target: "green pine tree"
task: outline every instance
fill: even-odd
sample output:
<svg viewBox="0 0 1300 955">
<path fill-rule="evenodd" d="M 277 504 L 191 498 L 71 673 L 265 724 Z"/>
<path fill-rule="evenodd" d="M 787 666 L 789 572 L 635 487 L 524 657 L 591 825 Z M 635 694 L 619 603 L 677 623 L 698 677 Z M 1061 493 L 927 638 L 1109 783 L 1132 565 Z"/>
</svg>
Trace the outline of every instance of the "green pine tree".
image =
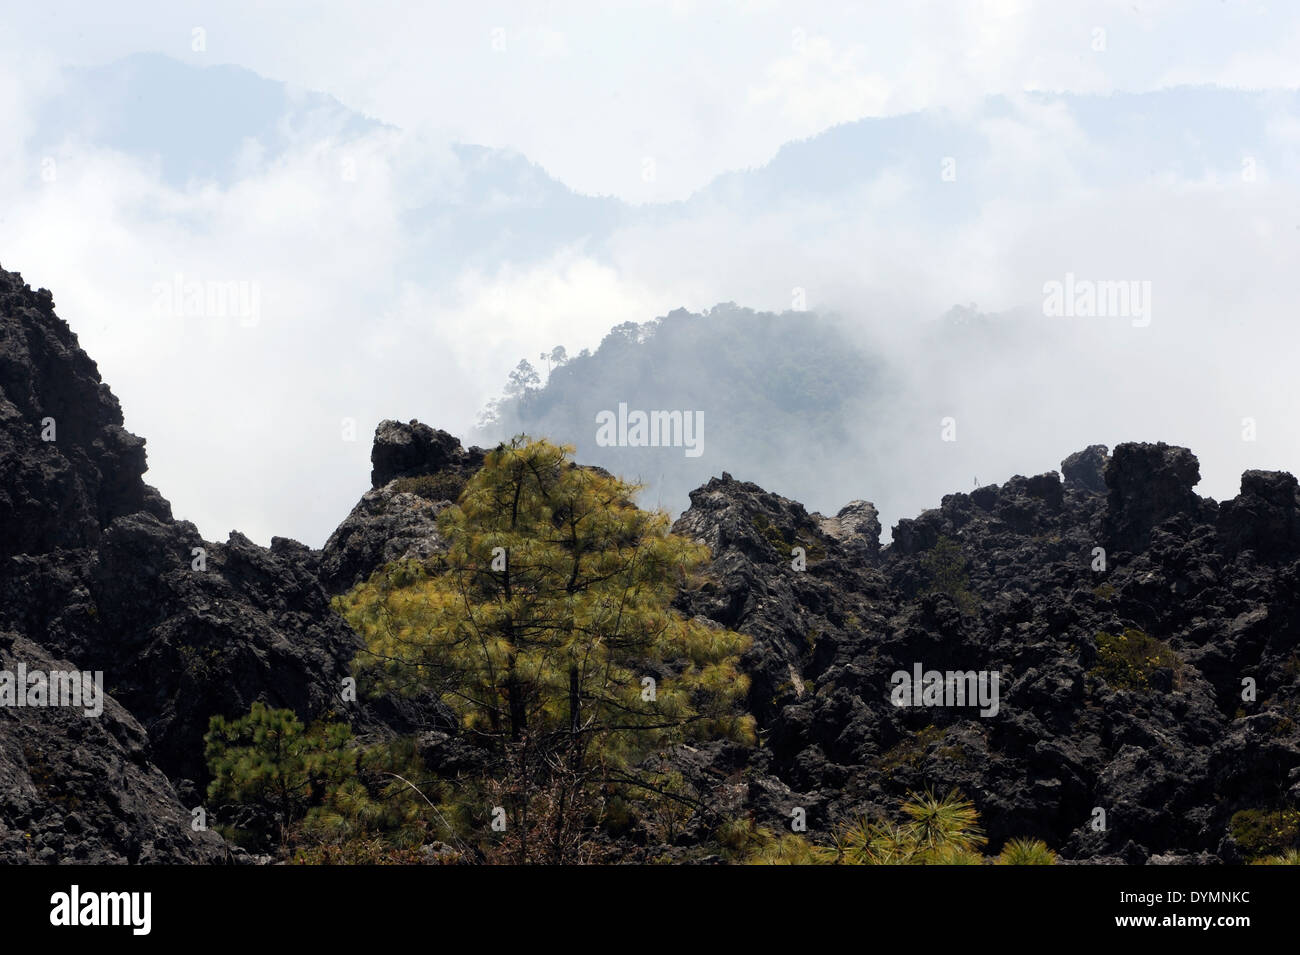
<svg viewBox="0 0 1300 955">
<path fill-rule="evenodd" d="M 633 501 L 637 488 L 596 469 L 579 467 L 569 459 L 573 449 L 520 438 L 491 452 L 454 507 L 443 510 L 438 523 L 449 548 L 435 567 L 408 563 L 386 569 L 339 601 L 340 609 L 368 646 L 357 662 L 381 691 L 430 691 L 458 714 L 465 729 L 499 757 L 500 770 L 488 792 L 508 810 L 507 843 L 512 861 L 582 859 L 586 833 L 612 797 L 683 800 L 662 758 L 675 743 L 693 738 L 753 739 L 753 720 L 740 709 L 748 684 L 736 667 L 749 638 L 675 612 L 670 606 L 679 586 L 708 559 L 707 548 L 669 533 L 667 514 L 640 510 Z"/>
<path fill-rule="evenodd" d="M 285 843 L 291 826 L 324 800 L 333 785 L 355 774 L 358 751 L 352 746 L 351 728 L 344 724 L 320 723 L 307 727 L 288 709 L 271 709 L 257 701 L 246 716 L 231 721 L 219 715 L 212 717 L 205 738 L 205 755 L 212 778 L 208 788 L 208 799 L 215 803 L 237 803 L 252 806 L 270 815 L 278 826 L 280 842 Z"/>
</svg>

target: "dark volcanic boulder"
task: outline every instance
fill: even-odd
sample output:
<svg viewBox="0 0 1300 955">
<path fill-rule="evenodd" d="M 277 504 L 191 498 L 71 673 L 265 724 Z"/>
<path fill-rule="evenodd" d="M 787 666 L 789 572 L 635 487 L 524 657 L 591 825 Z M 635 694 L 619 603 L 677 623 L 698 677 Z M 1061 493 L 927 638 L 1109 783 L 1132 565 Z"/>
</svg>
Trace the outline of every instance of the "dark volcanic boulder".
<svg viewBox="0 0 1300 955">
<path fill-rule="evenodd" d="M 105 695 L 101 715 L 86 717 L 84 709 L 61 707 L 30 708 L 0 707 L 0 861 L 7 863 L 145 863 L 222 862 L 228 855 L 223 840 L 210 830 L 194 831 L 191 812 L 198 804 L 184 803 L 167 777 L 149 761 L 147 732 L 114 698 Z M 72 670 L 71 662 L 53 659 L 29 639 L 0 632 L 0 669 L 14 674 L 21 662 L 28 673 Z"/>
<path fill-rule="evenodd" d="M 146 467 L 143 440 L 125 431 L 119 403 L 100 379 L 96 365 L 79 347 L 75 336 L 53 312 L 53 299 L 46 290 L 32 291 L 18 275 L 0 271 L 0 419 L 0 556 L 93 544 L 101 528 L 116 516 L 143 510 L 169 518 L 167 503 L 141 479 Z"/>
<path fill-rule="evenodd" d="M 377 426 L 372 451 L 372 486 L 327 541 L 321 553 L 320 578 L 330 593 L 346 592 L 386 563 L 403 559 L 425 559 L 446 548 L 437 531 L 436 517 L 483 464 L 484 452 L 479 448 L 464 449 L 456 437 L 413 420 L 408 425 L 386 419 Z"/>
<path fill-rule="evenodd" d="M 1085 449 L 1070 455 L 1062 462 L 1061 471 L 1067 487 L 1076 487 L 1088 491 L 1102 493 L 1106 491 L 1104 471 L 1108 456 L 1108 448 L 1104 445 L 1092 445 Z"/>
<path fill-rule="evenodd" d="M 1222 503 L 1218 514 L 1217 529 L 1221 548 L 1230 558 L 1243 550 L 1255 551 L 1257 557 L 1267 560 L 1300 556 L 1300 493 L 1297 488 L 1297 479 L 1289 473 L 1251 470 L 1242 474 L 1240 494 L 1236 498 Z"/>
<path fill-rule="evenodd" d="M 465 450 L 458 439 L 444 431 L 434 429 L 415 420 L 405 424 L 392 420 L 384 420 L 377 426 L 371 454 L 372 467 L 371 482 L 373 488 L 381 487 L 398 477 L 436 474 L 448 470 L 476 469 L 482 462 L 482 450 L 475 448 Z"/>
<path fill-rule="evenodd" d="M 840 541 L 850 548 L 859 549 L 866 555 L 873 558 L 879 554 L 881 527 L 876 507 L 869 502 L 857 500 L 846 505 L 832 518 L 823 518 L 820 523 L 823 533 Z"/>
<path fill-rule="evenodd" d="M 1152 529 L 1179 514 L 1197 522 L 1205 517 L 1203 503 L 1193 489 L 1200 479 L 1199 463 L 1190 450 L 1161 443 L 1154 444 L 1125 443 L 1117 446 L 1106 465 L 1104 475 L 1109 494 L 1104 531 L 1108 545 L 1117 550 L 1139 551 L 1150 542 Z"/>
<path fill-rule="evenodd" d="M 796 705 L 815 691 L 811 677 L 824 671 L 844 644 L 860 641 L 864 630 L 874 630 L 883 624 L 882 610 L 891 603 L 882 577 L 864 558 L 860 543 L 849 533 L 849 543 L 825 531 L 827 518 L 808 514 L 802 505 L 725 474 L 691 493 L 692 506 L 674 523 L 673 532 L 707 543 L 714 558 L 703 585 L 680 595 L 677 608 L 688 614 L 702 616 L 751 635 L 754 641 L 743 662 L 751 678 L 750 706 L 762 725 L 769 725 L 785 707 Z M 793 759 L 800 747 L 820 741 L 783 726 L 782 735 L 771 742 L 777 759 Z M 858 518 L 870 541 L 872 530 L 867 509 L 856 505 L 841 515 Z M 800 570 L 791 552 L 797 547 L 805 552 L 804 570 Z M 832 754 L 849 741 L 823 740 Z"/>
<path fill-rule="evenodd" d="M 428 500 L 414 493 L 397 491 L 395 481 L 385 486 L 369 490 L 334 532 L 323 547 L 319 577 L 330 593 L 343 593 L 365 580 L 378 568 L 392 561 L 404 559 L 425 559 L 446 549 L 438 532 L 436 517 L 448 502 Z"/>
</svg>

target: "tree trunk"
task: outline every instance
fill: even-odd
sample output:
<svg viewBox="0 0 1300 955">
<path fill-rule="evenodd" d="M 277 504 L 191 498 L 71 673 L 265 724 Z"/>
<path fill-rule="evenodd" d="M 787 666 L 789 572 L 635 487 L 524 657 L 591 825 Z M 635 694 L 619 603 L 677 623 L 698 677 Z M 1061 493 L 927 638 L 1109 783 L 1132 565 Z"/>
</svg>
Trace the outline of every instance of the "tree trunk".
<svg viewBox="0 0 1300 955">
<path fill-rule="evenodd" d="M 570 666 L 569 675 L 570 746 L 570 762 L 575 773 L 580 769 L 581 763 L 580 742 L 579 735 L 581 723 L 581 710 L 579 673 L 578 666 L 575 664 Z"/>
<path fill-rule="evenodd" d="M 512 742 L 518 743 L 521 739 L 526 726 L 526 715 L 522 691 L 518 681 L 513 674 L 508 679 L 507 687 L 508 691 L 508 702 L 510 714 L 510 730 Z"/>
</svg>

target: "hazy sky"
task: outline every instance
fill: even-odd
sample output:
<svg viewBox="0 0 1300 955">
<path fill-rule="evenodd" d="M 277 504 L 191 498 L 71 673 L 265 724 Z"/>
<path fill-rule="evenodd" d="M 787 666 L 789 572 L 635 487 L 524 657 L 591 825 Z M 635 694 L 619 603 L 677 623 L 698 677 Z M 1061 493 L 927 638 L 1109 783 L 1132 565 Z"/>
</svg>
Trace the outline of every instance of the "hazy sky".
<svg viewBox="0 0 1300 955">
<path fill-rule="evenodd" d="M 537 2 L 453 4 L 369 0 L 363 3 L 233 0 L 219 3 L 126 0 L 115 4 L 51 1 L 34 4 L 5 3 L 0 41 L 11 74 L 35 61 L 46 66 L 101 63 L 137 51 L 154 51 L 201 64 L 229 63 L 338 97 L 345 105 L 410 130 L 429 130 L 451 139 L 518 149 L 578 191 L 640 200 L 681 198 L 724 170 L 760 165 L 783 143 L 853 119 L 930 107 L 968 105 L 989 94 L 1026 90 L 1075 91 L 1146 90 L 1190 82 L 1273 89 L 1300 85 L 1300 8 L 1293 4 L 1208 0 L 1031 3 L 1012 0 L 887 3 L 761 2 Z M 649 184 L 641 174 L 645 157 L 655 159 L 657 177 Z M 205 52 L 192 51 L 195 27 L 205 30 Z"/>
<path fill-rule="evenodd" d="M 1300 467 L 1294 382 L 1294 263 L 1300 260 L 1300 116 L 1300 5 L 1227 2 L 819 4 L 762 3 L 478 4 L 471 5 L 165 2 L 6 4 L 0 15 L 0 126 L 13 147 L 0 150 L 0 263 L 54 292 L 57 305 L 124 404 L 128 427 L 149 439 L 150 480 L 210 539 L 237 528 L 263 543 L 277 533 L 320 545 L 367 485 L 370 434 L 381 417 L 417 418 L 462 434 L 517 360 L 558 343 L 592 348 L 612 325 L 727 301 L 780 312 L 802 288 L 809 307 L 841 313 L 900 355 L 925 347 L 914 330 L 960 301 L 987 309 L 1040 308 L 1044 283 L 1066 277 L 1151 282 L 1155 316 L 1143 329 L 1124 322 L 1078 328 L 1064 354 L 1017 342 L 943 374 L 952 394 L 959 426 L 957 445 L 937 443 L 938 425 L 915 426 L 917 407 L 900 408 L 895 448 L 915 442 L 886 488 L 843 488 L 843 496 L 882 500 L 885 526 L 971 483 L 1048 470 L 1086 443 L 1162 439 L 1191 446 L 1203 460 L 1203 493 L 1230 497 L 1243 467 Z M 152 152 L 105 145 L 100 115 L 44 144 L 41 105 L 67 88 L 67 67 L 99 66 L 137 52 L 158 52 L 195 67 L 231 64 L 333 97 L 390 127 L 347 139 L 328 126 L 280 121 L 275 151 L 257 134 L 242 139 L 230 179 L 167 180 Z M 725 171 L 762 167 L 782 146 L 841 123 L 923 109 L 937 140 L 878 158 L 845 148 L 846 183 L 818 194 L 817 174 L 797 165 L 735 203 L 724 194 L 626 219 L 590 236 L 552 232 L 587 220 L 511 166 L 468 197 L 466 167 L 447 147 L 459 141 L 515 149 L 572 189 L 645 204 L 685 198 Z M 1160 126 L 1155 149 L 1132 147 L 1155 116 L 1098 136 L 1089 115 L 1111 108 L 1022 95 L 1026 91 L 1154 91 L 1182 83 L 1269 91 L 1247 104 L 1192 97 L 1188 116 Z M 198 131 L 239 127 L 250 103 L 233 95 L 226 107 L 178 102 L 153 115 L 122 114 L 178 153 Z M 158 304 L 176 276 L 257 289 L 256 324 Z M 477 233 L 474 224 L 514 210 L 542 209 L 542 221 Z M 1241 441 L 1242 418 L 1259 419 L 1258 442 Z M 940 178 L 950 141 L 957 142 L 953 180 Z M 746 462 L 716 461 L 716 470 L 746 476 Z"/>
</svg>

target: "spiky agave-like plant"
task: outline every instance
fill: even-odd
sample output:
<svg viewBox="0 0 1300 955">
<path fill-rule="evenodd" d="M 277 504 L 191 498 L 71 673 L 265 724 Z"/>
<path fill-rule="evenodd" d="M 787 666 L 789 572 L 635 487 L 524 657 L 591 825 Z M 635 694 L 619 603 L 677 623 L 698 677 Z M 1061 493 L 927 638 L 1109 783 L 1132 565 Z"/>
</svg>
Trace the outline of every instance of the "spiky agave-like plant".
<svg viewBox="0 0 1300 955">
<path fill-rule="evenodd" d="M 802 837 L 788 834 L 778 837 L 762 829 L 760 843 L 751 850 L 748 861 L 765 864 L 926 865 L 981 865 L 986 861 L 981 852 L 986 842 L 974 804 L 955 789 L 940 797 L 928 790 L 921 794 L 910 792 L 901 809 L 906 820 L 899 822 L 862 817 L 842 823 L 835 831 L 831 845 L 814 845 Z M 1038 840 L 1014 840 L 997 860 L 1005 864 L 1053 864 L 1056 855 Z"/>
<path fill-rule="evenodd" d="M 1012 839 L 1006 844 L 996 860 L 996 864 L 1003 865 L 1055 865 L 1057 856 L 1043 841 L 1035 839 Z"/>
<path fill-rule="evenodd" d="M 917 853 L 923 856 L 932 855 L 943 848 L 976 853 L 985 845 L 984 833 L 979 824 L 978 814 L 973 803 L 954 790 L 939 798 L 928 790 L 922 794 L 911 794 L 902 808 L 909 821 L 904 826 L 915 843 Z M 923 863 L 930 860 L 923 858 L 916 861 Z"/>
<path fill-rule="evenodd" d="M 955 791 L 940 798 L 928 791 L 923 794 L 911 793 L 901 808 L 907 819 L 901 823 L 860 818 L 838 829 L 833 846 L 824 850 L 835 863 L 854 865 L 978 864 L 984 862 L 978 851 L 985 842 L 974 805 Z"/>
<path fill-rule="evenodd" d="M 1259 859 L 1252 863 L 1254 865 L 1300 865 L 1300 849 L 1291 849 L 1282 853 L 1269 856 Z"/>
<path fill-rule="evenodd" d="M 932 853 L 926 864 L 933 865 L 983 865 L 987 861 L 980 853 L 969 850 L 957 849 L 950 846 L 941 848 Z"/>
</svg>

